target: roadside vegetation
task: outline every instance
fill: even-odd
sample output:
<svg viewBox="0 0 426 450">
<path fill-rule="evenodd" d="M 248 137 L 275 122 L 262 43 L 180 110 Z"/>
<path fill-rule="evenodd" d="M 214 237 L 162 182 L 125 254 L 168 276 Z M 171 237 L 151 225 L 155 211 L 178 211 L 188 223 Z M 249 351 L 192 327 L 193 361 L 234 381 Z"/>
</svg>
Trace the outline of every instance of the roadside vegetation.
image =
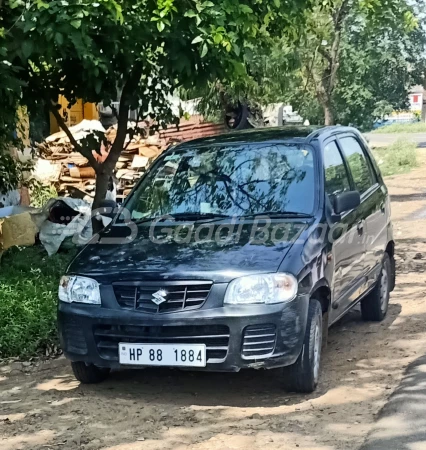
<svg viewBox="0 0 426 450">
<path fill-rule="evenodd" d="M 387 126 L 381 127 L 371 132 L 377 134 L 396 133 L 417 133 L 426 132 L 426 123 L 422 122 L 417 122 L 413 123 L 403 123 L 397 124 L 397 123 Z"/>
<path fill-rule="evenodd" d="M 57 344 L 56 321 L 56 313 L 58 282 L 66 267 L 74 255 L 74 251 L 62 253 L 49 257 L 42 247 L 35 246 L 27 248 L 12 248 L 3 255 L 0 265 L 0 358 L 13 357 L 27 357 L 39 354 L 50 354 Z"/>
<path fill-rule="evenodd" d="M 405 139 L 400 139 L 393 144 L 387 147 L 373 149 L 373 152 L 380 169 L 383 176 L 388 176 L 396 174 L 405 173 L 418 166 L 416 144 Z"/>
</svg>

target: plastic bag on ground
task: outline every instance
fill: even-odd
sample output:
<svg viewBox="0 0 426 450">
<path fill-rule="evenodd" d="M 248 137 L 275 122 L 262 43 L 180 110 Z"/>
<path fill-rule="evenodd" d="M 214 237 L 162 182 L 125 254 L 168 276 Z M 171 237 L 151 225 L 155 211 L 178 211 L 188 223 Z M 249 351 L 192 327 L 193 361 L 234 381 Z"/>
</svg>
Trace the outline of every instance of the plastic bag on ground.
<svg viewBox="0 0 426 450">
<path fill-rule="evenodd" d="M 40 219 L 40 232 L 39 237 L 42 244 L 50 256 L 56 254 L 64 240 L 68 237 L 72 237 L 72 242 L 77 245 L 84 245 L 92 236 L 91 211 L 91 205 L 85 200 L 65 197 L 52 199 L 44 206 Z"/>
</svg>

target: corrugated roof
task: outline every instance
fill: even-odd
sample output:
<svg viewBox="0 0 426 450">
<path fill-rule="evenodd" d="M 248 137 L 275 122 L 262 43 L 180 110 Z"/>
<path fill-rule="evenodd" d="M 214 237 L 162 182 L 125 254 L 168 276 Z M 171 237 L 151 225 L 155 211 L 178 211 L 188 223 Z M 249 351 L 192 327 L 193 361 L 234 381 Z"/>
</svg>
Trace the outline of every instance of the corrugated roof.
<svg viewBox="0 0 426 450">
<path fill-rule="evenodd" d="M 204 122 L 202 116 L 191 116 L 190 120 L 181 119 L 179 126 L 173 125 L 164 130 L 160 131 L 160 138 L 169 142 L 172 141 L 186 141 L 199 138 L 219 135 L 227 132 L 226 127 L 222 124 L 217 124 L 210 122 Z"/>
</svg>

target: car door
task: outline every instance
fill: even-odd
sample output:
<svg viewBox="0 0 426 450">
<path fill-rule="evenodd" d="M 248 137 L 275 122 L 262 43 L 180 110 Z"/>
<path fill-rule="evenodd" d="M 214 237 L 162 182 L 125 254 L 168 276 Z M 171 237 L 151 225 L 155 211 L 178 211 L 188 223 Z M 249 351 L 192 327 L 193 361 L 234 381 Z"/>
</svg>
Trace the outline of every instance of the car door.
<svg viewBox="0 0 426 450">
<path fill-rule="evenodd" d="M 332 322 L 342 315 L 351 304 L 354 295 L 357 295 L 362 275 L 362 261 L 364 250 L 362 242 L 362 230 L 358 229 L 359 220 L 359 210 L 355 209 L 342 214 L 339 221 L 333 221 L 332 229 L 329 234 L 329 239 L 331 243 L 331 253 L 329 257 L 332 268 L 332 309 L 330 318 Z M 335 196 L 343 192 L 353 190 L 353 185 L 347 164 L 334 138 L 325 142 L 323 150 L 323 155 L 325 190 L 325 199 L 330 218 L 333 213 L 333 205 Z"/>
<path fill-rule="evenodd" d="M 386 234 L 386 222 L 384 213 L 385 209 L 385 195 L 380 186 L 377 175 L 374 170 L 369 156 L 361 140 L 357 135 L 348 133 L 344 135 L 339 135 L 339 144 L 349 167 L 355 189 L 359 191 L 361 198 L 361 203 L 358 208 L 359 216 L 358 228 L 362 231 L 362 243 L 364 250 L 364 257 L 360 262 L 361 267 L 359 269 L 366 282 L 363 287 L 363 291 L 369 288 L 374 282 L 377 272 L 378 265 L 381 260 L 385 248 Z"/>
<path fill-rule="evenodd" d="M 371 186 L 364 194 L 362 200 L 365 204 L 366 216 L 366 228 L 365 232 L 367 272 L 368 280 L 368 288 L 373 284 L 379 272 L 387 242 L 388 236 L 388 227 L 390 224 L 390 204 L 387 190 L 380 175 L 376 169 L 377 165 L 373 164 L 373 158 L 366 142 L 359 135 L 357 140 L 363 151 L 371 177 Z"/>
</svg>

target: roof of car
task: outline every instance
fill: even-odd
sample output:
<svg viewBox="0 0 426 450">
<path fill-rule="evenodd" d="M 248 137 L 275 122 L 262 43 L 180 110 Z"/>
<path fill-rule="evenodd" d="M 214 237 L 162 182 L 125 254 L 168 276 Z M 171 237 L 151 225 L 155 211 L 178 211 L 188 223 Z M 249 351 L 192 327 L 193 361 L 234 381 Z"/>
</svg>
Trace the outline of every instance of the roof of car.
<svg viewBox="0 0 426 450">
<path fill-rule="evenodd" d="M 356 130 L 350 127 L 334 126 L 323 127 L 317 126 L 292 126 L 288 125 L 281 127 L 270 127 L 251 129 L 227 133 L 219 135 L 197 139 L 185 142 L 179 145 L 188 146 L 233 144 L 244 143 L 252 143 L 270 141 L 285 141 L 295 143 L 308 143 L 312 139 L 316 138 L 322 135 L 329 135 L 337 133 L 335 132 L 354 131 Z"/>
</svg>

